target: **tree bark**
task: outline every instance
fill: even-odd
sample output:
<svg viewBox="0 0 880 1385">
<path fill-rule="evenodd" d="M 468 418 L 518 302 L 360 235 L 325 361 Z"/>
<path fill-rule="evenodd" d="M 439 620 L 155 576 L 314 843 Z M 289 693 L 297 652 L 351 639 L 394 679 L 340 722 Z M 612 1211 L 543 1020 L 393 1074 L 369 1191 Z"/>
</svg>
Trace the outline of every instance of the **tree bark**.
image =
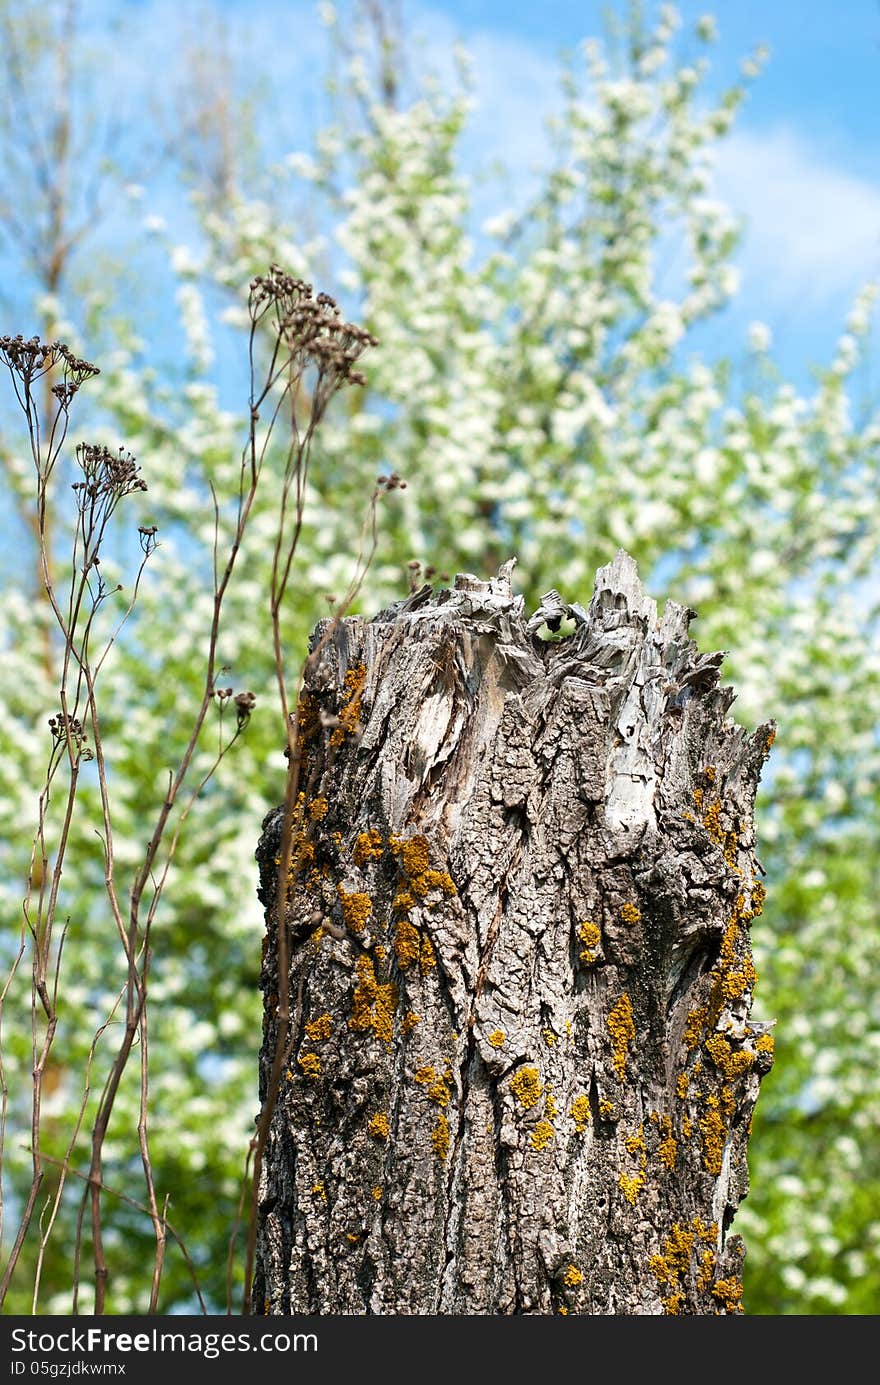
<svg viewBox="0 0 880 1385">
<path fill-rule="evenodd" d="M 769 1026 L 748 1021 L 754 983 L 749 926 L 764 902 L 753 829 L 753 798 L 775 729 L 769 721 L 750 736 L 727 718 L 733 690 L 719 687 L 720 654 L 701 654 L 686 632 L 693 612 L 669 601 L 662 617 L 640 586 L 634 562 L 621 552 L 598 576 L 589 610 L 569 608 L 575 633 L 551 643 L 531 634 L 506 564 L 491 582 L 459 574 L 452 590 L 423 590 L 368 621 L 357 616 L 318 626 L 299 714 L 303 762 L 285 926 L 291 940 L 291 1031 L 260 1184 L 254 1307 L 268 1314 L 724 1314 L 741 1312 L 741 1242 L 729 1227 L 748 1186 L 746 1146 L 760 1080 L 773 1061 Z M 277 869 L 284 808 L 267 815 L 257 854 L 268 927 L 262 983 L 266 995 L 261 1080 L 263 1101 L 277 1040 Z"/>
</svg>

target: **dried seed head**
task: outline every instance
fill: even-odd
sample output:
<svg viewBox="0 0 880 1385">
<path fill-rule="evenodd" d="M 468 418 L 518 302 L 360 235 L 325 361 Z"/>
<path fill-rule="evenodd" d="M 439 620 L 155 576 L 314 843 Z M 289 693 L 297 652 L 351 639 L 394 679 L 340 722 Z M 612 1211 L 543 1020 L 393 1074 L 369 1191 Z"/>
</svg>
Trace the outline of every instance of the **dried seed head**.
<svg viewBox="0 0 880 1385">
<path fill-rule="evenodd" d="M 376 338 L 362 327 L 343 320 L 338 306 L 331 296 L 321 291 L 315 298 L 311 285 L 286 273 L 278 265 L 272 265 L 267 275 L 257 276 L 250 284 L 249 310 L 252 321 L 257 324 L 269 310 L 274 314 L 274 325 L 279 337 L 290 352 L 293 369 L 303 370 L 310 365 L 318 371 L 318 384 L 315 392 L 323 404 L 338 387 L 345 383 L 364 385 L 366 381 L 362 373 L 352 368 L 367 348 L 378 343 Z"/>
<path fill-rule="evenodd" d="M 72 484 L 81 508 L 94 505 L 96 501 L 109 498 L 114 503 L 135 491 L 147 491 L 147 484 L 139 475 L 140 470 L 133 455 L 121 447 L 114 454 L 106 446 L 82 443 L 76 447 L 76 458 L 85 479 Z"/>
<path fill-rule="evenodd" d="M 59 367 L 63 373 L 62 380 L 53 387 L 53 392 L 65 410 L 73 396 L 85 380 L 99 373 L 98 367 L 74 355 L 64 342 L 56 341 L 49 343 L 42 342 L 38 336 L 26 339 L 21 334 L 14 336 L 0 335 L 0 360 L 29 387 L 31 383 L 55 367 Z"/>
</svg>

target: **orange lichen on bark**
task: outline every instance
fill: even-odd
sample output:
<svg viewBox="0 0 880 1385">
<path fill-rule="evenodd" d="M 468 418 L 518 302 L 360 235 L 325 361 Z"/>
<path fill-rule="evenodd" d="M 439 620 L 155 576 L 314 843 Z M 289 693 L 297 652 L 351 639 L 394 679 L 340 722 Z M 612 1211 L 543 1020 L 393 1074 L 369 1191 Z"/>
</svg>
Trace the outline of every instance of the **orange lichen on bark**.
<svg viewBox="0 0 880 1385">
<path fill-rule="evenodd" d="M 343 698 L 338 715 L 338 724 L 333 731 L 330 740 L 331 747 L 341 746 L 346 735 L 357 731 L 360 725 L 360 714 L 363 691 L 366 679 L 366 668 L 362 663 L 351 667 L 345 672 Z"/>
<path fill-rule="evenodd" d="M 432 1146 L 438 1159 L 445 1162 L 450 1146 L 450 1133 L 448 1121 L 442 1110 L 438 1115 L 432 1133 Z"/>
<path fill-rule="evenodd" d="M 355 865 L 362 869 L 369 861 L 382 858 L 384 851 L 383 838 L 377 829 L 369 829 L 358 834 L 352 852 L 352 859 Z"/>
<path fill-rule="evenodd" d="M 663 1115 L 661 1123 L 661 1138 L 657 1153 L 662 1164 L 670 1171 L 674 1170 L 677 1156 L 677 1142 L 672 1133 L 672 1124 L 669 1115 Z"/>
<path fill-rule="evenodd" d="M 693 1009 L 688 1015 L 684 1026 L 683 1039 L 686 1047 L 691 1050 L 697 1047 L 708 1020 L 708 1008 L 704 1005 Z"/>
<path fill-rule="evenodd" d="M 714 1034 L 707 1039 L 704 1046 L 716 1067 L 728 1081 L 734 1080 L 742 1075 L 754 1064 L 755 1054 L 746 1050 L 734 1051 L 724 1035 Z"/>
<path fill-rule="evenodd" d="M 348 893 L 341 884 L 337 884 L 337 894 L 340 901 L 344 922 L 355 934 L 363 931 L 371 912 L 372 906 L 370 898 L 366 893 L 360 892 Z"/>
<path fill-rule="evenodd" d="M 601 942 L 601 931 L 598 925 L 590 920 L 585 920 L 579 925 L 578 936 L 582 946 L 580 953 L 580 961 L 586 966 L 592 965 L 596 959 L 596 954 Z"/>
<path fill-rule="evenodd" d="M 723 1154 L 727 1131 L 719 1109 L 719 1099 L 712 1094 L 706 1098 L 707 1109 L 699 1122 L 704 1167 L 715 1176 L 721 1173 L 723 1161 Z"/>
<path fill-rule="evenodd" d="M 577 1134 L 583 1134 L 591 1119 L 590 1101 L 588 1095 L 582 1094 L 573 1100 L 570 1110 L 571 1117 L 574 1121 Z"/>
<path fill-rule="evenodd" d="M 382 983 L 377 980 L 371 958 L 363 953 L 358 959 L 356 967 L 356 981 L 353 998 L 353 1011 L 348 1023 L 350 1029 L 363 1031 L 371 1028 L 379 1039 L 390 1044 L 393 1033 L 393 1021 L 397 1000 L 397 988 L 391 983 Z"/>
<path fill-rule="evenodd" d="M 628 993 L 624 992 L 620 997 L 607 1017 L 606 1024 L 611 1037 L 613 1054 L 612 1063 L 619 1081 L 624 1082 L 626 1078 L 626 1059 L 629 1047 L 635 1038 L 635 1030 L 632 1007 Z"/>
<path fill-rule="evenodd" d="M 377 1112 L 369 1121 L 367 1127 L 368 1133 L 374 1138 L 381 1141 L 387 1140 L 390 1132 L 390 1126 L 388 1117 L 385 1112 Z"/>
<path fill-rule="evenodd" d="M 531 1132 L 530 1141 L 532 1148 L 537 1151 L 543 1150 L 547 1145 L 551 1143 L 554 1137 L 554 1129 L 549 1120 L 541 1119 L 534 1127 Z"/>
<path fill-rule="evenodd" d="M 304 1028 L 308 1037 L 314 1041 L 326 1040 L 332 1034 L 333 1026 L 332 1016 L 325 1012 L 305 1024 Z"/>
<path fill-rule="evenodd" d="M 543 1093 L 543 1089 L 540 1082 L 538 1070 L 533 1067 L 521 1067 L 510 1080 L 510 1090 L 524 1109 L 529 1109 L 537 1103 Z"/>
<path fill-rule="evenodd" d="M 418 930 L 408 919 L 403 918 L 398 921 L 395 931 L 393 947 L 400 967 L 402 971 L 420 960 L 421 942 Z"/>
<path fill-rule="evenodd" d="M 717 1280 L 711 1287 L 712 1296 L 720 1303 L 725 1312 L 740 1315 L 743 1311 L 742 1302 L 743 1288 L 741 1280 L 733 1275 L 725 1279 Z"/>
</svg>

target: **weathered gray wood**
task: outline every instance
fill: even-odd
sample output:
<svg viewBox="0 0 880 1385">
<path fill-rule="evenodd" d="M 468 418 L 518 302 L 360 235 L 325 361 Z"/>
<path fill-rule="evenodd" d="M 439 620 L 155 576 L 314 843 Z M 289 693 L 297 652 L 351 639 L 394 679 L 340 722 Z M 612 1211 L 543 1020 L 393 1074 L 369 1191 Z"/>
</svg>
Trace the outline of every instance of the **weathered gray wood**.
<svg viewBox="0 0 880 1385">
<path fill-rule="evenodd" d="M 759 1082 L 773 1060 L 769 1027 L 748 1022 L 754 979 L 748 930 L 763 901 L 753 831 L 753 797 L 774 732 L 769 722 L 749 736 L 726 717 L 734 693 L 719 687 L 720 654 L 701 654 L 686 633 L 693 613 L 669 601 L 661 618 L 643 591 L 633 561 L 623 553 L 598 573 L 589 611 L 575 608 L 576 633 L 554 644 L 530 634 L 507 564 L 491 582 L 461 574 L 452 590 L 424 590 L 374 618 L 342 620 L 310 668 L 301 714 L 304 760 L 289 908 L 294 1033 L 264 1161 L 254 1311 L 274 1314 L 699 1314 L 740 1312 L 742 1245 L 728 1228 L 747 1187 L 746 1143 Z M 277 993 L 275 878 L 283 810 L 268 815 L 258 853 L 267 919 L 263 1085 L 274 1054 Z"/>
</svg>

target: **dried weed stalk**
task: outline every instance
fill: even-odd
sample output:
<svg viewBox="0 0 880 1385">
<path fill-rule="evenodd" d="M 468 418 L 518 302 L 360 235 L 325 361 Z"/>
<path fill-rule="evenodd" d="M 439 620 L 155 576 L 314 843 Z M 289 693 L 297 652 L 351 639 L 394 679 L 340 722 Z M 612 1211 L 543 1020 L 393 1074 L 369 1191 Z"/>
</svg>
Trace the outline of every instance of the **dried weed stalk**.
<svg viewBox="0 0 880 1385">
<path fill-rule="evenodd" d="M 95 649 L 96 617 L 111 594 L 100 569 L 102 545 L 119 504 L 146 486 L 134 456 L 86 442 L 76 447 L 75 524 L 66 591 L 57 590 L 49 546 L 53 475 L 67 439 L 71 402 L 98 368 L 74 356 L 64 343 L 0 337 L 0 359 L 7 368 L 26 423 L 35 473 L 35 510 L 43 582 L 62 647 L 58 710 L 49 723 L 50 741 L 24 900 L 20 942 L 0 998 L 0 1026 L 10 986 L 28 952 L 31 966 L 32 1089 L 30 1095 L 31 1178 L 0 1285 L 2 1306 L 29 1234 L 39 1236 L 32 1303 L 37 1312 L 42 1266 L 68 1177 L 84 1183 L 73 1253 L 73 1312 L 78 1312 L 86 1217 L 92 1248 L 95 1314 L 106 1312 L 109 1274 L 103 1238 L 103 1197 L 109 1193 L 147 1211 L 155 1234 L 149 1311 L 157 1312 L 167 1239 L 170 1234 L 193 1266 L 156 1190 L 150 1151 L 149 1034 L 147 992 L 156 916 L 184 824 L 198 796 L 250 720 L 255 695 L 218 686 L 218 645 L 224 604 L 280 420 L 286 427 L 268 605 L 272 624 L 275 673 L 287 745 L 286 821 L 279 881 L 279 917 L 284 917 L 293 820 L 300 773 L 296 705 L 287 682 L 280 620 L 301 533 L 313 439 L 333 395 L 345 385 L 365 383 L 356 363 L 375 339 L 361 328 L 345 322 L 333 300 L 275 266 L 249 286 L 250 411 L 230 539 L 222 544 L 219 499 L 214 495 L 213 613 L 206 640 L 202 694 L 185 747 L 145 846 L 142 862 L 124 889 L 114 854 L 114 814 L 98 696 L 100 670 L 136 602 L 141 575 L 157 546 L 156 526 L 139 526 L 141 558 L 126 609 L 111 636 Z M 44 1080 L 57 1028 L 64 942 L 71 921 L 59 921 L 59 891 L 75 813 L 81 765 L 94 760 L 100 794 L 105 898 L 125 963 L 125 981 L 89 1049 L 80 1101 L 62 1161 L 51 1159 L 42 1149 Z M 104 1183 L 104 1149 L 120 1085 L 135 1046 L 140 1066 L 140 1109 L 137 1132 L 146 1192 L 145 1204 L 115 1192 Z M 274 1071 L 248 1157 L 240 1218 L 249 1199 L 244 1311 L 249 1311 L 257 1192 L 265 1145 L 291 1028 L 287 940 L 279 929 L 278 1041 Z M 119 1016 L 123 1030 L 103 1081 L 90 1133 L 90 1158 L 85 1173 L 72 1167 L 93 1086 L 98 1040 Z M 339 619 L 358 592 L 375 549 L 377 504 L 382 492 L 403 483 L 395 476 L 379 479 L 371 496 L 350 587 L 335 609 Z M 219 747 L 207 772 L 194 777 L 192 765 L 213 705 L 220 709 Z M 0 1027 L 0 1162 L 3 1154 L 8 1098 Z M 59 1166 L 58 1184 L 33 1225 L 47 1164 Z M 48 806 L 60 799 L 60 827 L 52 829 Z M 224 712 L 235 707 L 235 725 L 224 732 Z M 235 1249 L 237 1222 L 230 1243 L 230 1278 Z"/>
</svg>

